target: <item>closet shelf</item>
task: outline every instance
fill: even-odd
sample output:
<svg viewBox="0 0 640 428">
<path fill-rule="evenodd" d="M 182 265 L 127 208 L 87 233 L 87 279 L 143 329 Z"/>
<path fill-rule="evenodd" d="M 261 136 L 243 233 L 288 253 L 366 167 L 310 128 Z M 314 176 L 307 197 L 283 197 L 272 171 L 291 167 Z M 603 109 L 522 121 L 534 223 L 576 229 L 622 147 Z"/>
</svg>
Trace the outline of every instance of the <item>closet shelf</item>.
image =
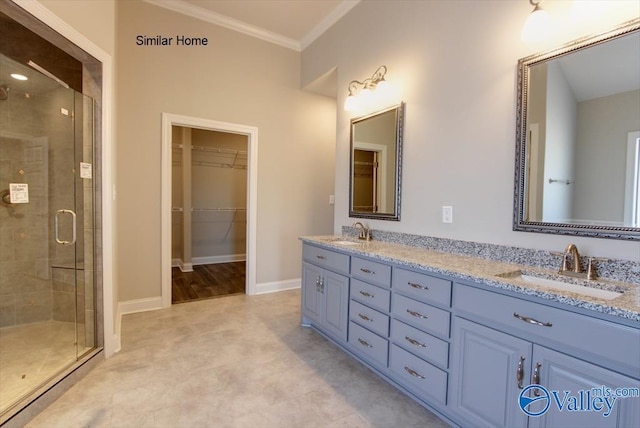
<svg viewBox="0 0 640 428">
<path fill-rule="evenodd" d="M 231 212 L 242 211 L 246 211 L 246 208 L 195 208 L 195 207 L 190 210 L 193 212 Z"/>
</svg>

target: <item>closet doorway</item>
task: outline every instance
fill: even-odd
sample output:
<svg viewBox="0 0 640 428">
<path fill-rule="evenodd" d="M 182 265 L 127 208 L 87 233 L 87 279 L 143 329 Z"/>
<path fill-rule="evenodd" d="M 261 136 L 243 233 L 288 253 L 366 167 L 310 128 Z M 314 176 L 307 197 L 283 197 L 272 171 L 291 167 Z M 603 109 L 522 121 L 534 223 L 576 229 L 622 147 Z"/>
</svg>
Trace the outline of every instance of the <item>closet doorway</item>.
<svg viewBox="0 0 640 428">
<path fill-rule="evenodd" d="M 172 304 L 240 293 L 255 294 L 255 244 L 257 170 L 257 128 L 247 126 L 163 113 L 162 214 L 162 307 L 168 307 Z"/>
<path fill-rule="evenodd" d="M 248 140 L 247 135 L 172 125 L 172 304 L 236 294 L 245 294 L 245 280 L 247 212 L 246 203 L 247 188 Z"/>
</svg>

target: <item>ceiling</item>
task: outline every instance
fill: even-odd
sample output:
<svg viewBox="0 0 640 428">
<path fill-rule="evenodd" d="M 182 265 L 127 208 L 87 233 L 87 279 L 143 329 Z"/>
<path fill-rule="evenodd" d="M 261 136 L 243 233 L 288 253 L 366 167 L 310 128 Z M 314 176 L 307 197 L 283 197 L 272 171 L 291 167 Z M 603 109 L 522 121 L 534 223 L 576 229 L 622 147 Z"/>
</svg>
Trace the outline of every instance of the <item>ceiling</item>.
<svg viewBox="0 0 640 428">
<path fill-rule="evenodd" d="M 361 0 L 145 0 L 146 2 L 213 23 L 296 50 L 301 51 L 329 28 L 357 4 Z"/>
</svg>

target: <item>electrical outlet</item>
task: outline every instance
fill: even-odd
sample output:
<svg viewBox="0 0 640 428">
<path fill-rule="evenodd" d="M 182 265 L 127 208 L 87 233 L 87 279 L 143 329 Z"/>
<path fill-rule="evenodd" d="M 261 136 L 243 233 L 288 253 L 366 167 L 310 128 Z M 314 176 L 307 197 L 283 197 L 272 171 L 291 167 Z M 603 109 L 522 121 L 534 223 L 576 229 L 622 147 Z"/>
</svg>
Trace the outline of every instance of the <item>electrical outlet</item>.
<svg viewBox="0 0 640 428">
<path fill-rule="evenodd" d="M 453 207 L 451 206 L 443 206 L 442 209 L 442 222 L 445 223 L 453 223 Z"/>
</svg>

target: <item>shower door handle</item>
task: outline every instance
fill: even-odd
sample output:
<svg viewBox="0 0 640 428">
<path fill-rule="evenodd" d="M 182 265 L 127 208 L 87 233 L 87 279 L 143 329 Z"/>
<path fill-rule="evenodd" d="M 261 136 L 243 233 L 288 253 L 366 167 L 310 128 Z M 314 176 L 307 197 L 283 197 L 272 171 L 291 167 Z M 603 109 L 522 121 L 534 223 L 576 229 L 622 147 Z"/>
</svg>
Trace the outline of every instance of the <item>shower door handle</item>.
<svg viewBox="0 0 640 428">
<path fill-rule="evenodd" d="M 76 240 L 76 215 L 74 211 L 65 209 L 61 209 L 56 212 L 54 219 L 54 225 L 55 239 L 57 243 L 64 245 L 71 245 L 75 244 Z M 72 241 L 61 240 L 59 237 L 59 217 L 63 214 L 70 214 L 72 217 Z"/>
</svg>

